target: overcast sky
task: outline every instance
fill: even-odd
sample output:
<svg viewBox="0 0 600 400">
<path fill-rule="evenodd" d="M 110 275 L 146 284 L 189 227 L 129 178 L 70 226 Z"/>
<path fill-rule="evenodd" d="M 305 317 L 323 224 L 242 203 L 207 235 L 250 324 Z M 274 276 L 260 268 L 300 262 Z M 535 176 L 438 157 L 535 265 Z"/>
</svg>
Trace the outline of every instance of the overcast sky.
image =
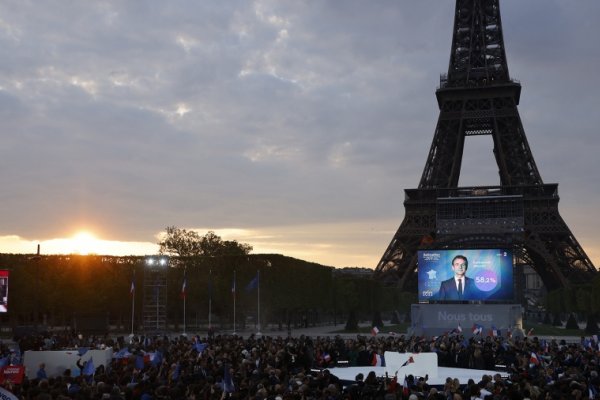
<svg viewBox="0 0 600 400">
<path fill-rule="evenodd" d="M 417 187 L 425 163 L 439 112 L 435 99 L 440 73 L 447 72 L 455 2 L 450 0 L 330 0 L 81 1 L 69 0 L 39 1 L 7 0 L 0 2 L 0 114 L 3 140 L 0 148 L 1 252 L 34 252 L 36 243 L 42 242 L 42 252 L 53 252 L 52 244 L 83 229 L 116 246 L 119 254 L 147 254 L 157 250 L 157 236 L 167 226 L 216 231 L 221 236 L 254 245 L 254 253 L 276 252 L 328 265 L 375 267 L 404 216 L 403 189 Z M 600 262 L 598 196 L 600 192 L 599 164 L 600 88 L 600 2 L 596 0 L 503 0 L 501 9 L 510 75 L 524 86 L 519 110 L 537 164 L 545 183 L 559 182 L 561 215 L 597 266 Z M 460 185 L 498 185 L 490 136 L 468 138 Z"/>
</svg>

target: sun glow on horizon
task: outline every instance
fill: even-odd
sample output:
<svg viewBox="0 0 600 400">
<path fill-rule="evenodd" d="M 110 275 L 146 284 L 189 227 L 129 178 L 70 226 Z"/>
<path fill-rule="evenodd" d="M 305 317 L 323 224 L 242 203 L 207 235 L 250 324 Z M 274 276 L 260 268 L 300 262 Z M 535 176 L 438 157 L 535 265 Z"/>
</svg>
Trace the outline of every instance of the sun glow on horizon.
<svg viewBox="0 0 600 400">
<path fill-rule="evenodd" d="M 98 254 L 98 250 L 100 250 L 100 242 L 94 235 L 89 232 L 85 231 L 78 232 L 70 241 L 72 245 L 72 253 L 83 255 Z"/>
</svg>

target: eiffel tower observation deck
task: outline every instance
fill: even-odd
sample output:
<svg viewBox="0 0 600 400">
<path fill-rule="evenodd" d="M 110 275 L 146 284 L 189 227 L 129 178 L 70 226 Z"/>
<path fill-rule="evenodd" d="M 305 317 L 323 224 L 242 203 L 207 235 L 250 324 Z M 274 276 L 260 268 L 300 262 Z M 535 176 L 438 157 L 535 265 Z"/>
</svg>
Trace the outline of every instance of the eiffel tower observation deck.
<svg viewBox="0 0 600 400">
<path fill-rule="evenodd" d="M 560 215 L 558 209 L 558 183 L 544 183 L 534 160 L 517 108 L 520 99 L 521 85 L 510 78 L 503 37 L 499 0 L 456 0 L 452 43 L 448 73 L 441 76 L 436 96 L 440 112 L 432 143 L 418 187 L 405 190 L 405 217 L 377 266 L 375 276 L 383 281 L 394 284 L 401 290 L 414 290 L 417 286 L 417 256 L 419 250 L 436 249 L 463 249 L 508 248 L 513 251 L 515 266 L 529 265 L 539 274 L 547 290 L 552 290 L 588 281 L 599 273 Z M 493 152 L 498 167 L 500 186 L 458 187 L 465 138 L 477 135 L 492 135 Z"/>
</svg>

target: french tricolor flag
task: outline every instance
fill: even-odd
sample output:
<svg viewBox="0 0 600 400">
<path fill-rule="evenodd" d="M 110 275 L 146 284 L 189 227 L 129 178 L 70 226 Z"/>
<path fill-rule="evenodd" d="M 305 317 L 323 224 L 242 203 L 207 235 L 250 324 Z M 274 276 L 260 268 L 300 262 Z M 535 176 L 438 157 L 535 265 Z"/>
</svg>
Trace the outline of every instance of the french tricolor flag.
<svg viewBox="0 0 600 400">
<path fill-rule="evenodd" d="M 536 353 L 532 351 L 530 359 L 530 363 L 531 363 L 535 365 L 539 365 L 540 363 L 540 361 Z"/>
<path fill-rule="evenodd" d="M 379 332 L 379 329 L 375 326 L 373 327 L 371 332 L 372 336 L 376 336 Z"/>
<path fill-rule="evenodd" d="M 414 363 L 414 359 L 411 355 L 401 366 L 400 368 L 404 367 L 412 363 Z"/>
<path fill-rule="evenodd" d="M 472 333 L 475 335 L 481 334 L 483 330 L 483 326 L 482 326 L 478 324 L 474 324 L 472 328 Z"/>
<path fill-rule="evenodd" d="M 385 366 L 384 357 L 381 355 L 375 353 L 373 356 L 371 363 L 372 366 Z"/>
</svg>

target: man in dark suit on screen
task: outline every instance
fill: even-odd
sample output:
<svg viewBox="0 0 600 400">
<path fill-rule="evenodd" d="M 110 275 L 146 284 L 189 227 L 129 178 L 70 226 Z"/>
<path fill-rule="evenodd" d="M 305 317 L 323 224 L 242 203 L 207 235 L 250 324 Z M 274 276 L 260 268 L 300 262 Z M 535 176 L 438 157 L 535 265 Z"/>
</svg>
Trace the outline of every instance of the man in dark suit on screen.
<svg viewBox="0 0 600 400">
<path fill-rule="evenodd" d="M 452 269 L 454 273 L 453 277 L 442 282 L 437 296 L 438 300 L 454 300 L 458 301 L 463 300 L 470 300 L 477 299 L 478 290 L 473 279 L 466 276 L 466 272 L 468 268 L 468 261 L 466 257 L 462 255 L 457 255 L 452 260 Z"/>
</svg>

